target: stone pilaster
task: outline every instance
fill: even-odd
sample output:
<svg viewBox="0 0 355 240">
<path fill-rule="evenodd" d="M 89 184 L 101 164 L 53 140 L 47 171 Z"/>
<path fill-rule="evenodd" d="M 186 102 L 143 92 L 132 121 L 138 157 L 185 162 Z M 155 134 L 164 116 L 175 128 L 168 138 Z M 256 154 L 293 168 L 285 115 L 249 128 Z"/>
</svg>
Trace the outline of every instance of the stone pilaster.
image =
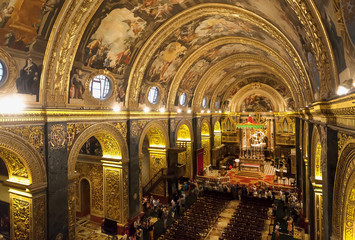
<svg viewBox="0 0 355 240">
<path fill-rule="evenodd" d="M 139 183 L 138 179 L 140 178 L 141 172 L 139 161 L 139 126 L 137 120 L 129 120 L 127 126 L 128 124 L 128 135 L 127 142 L 129 150 L 129 156 L 130 160 L 129 165 L 129 218 L 131 219 L 137 216 L 140 212 L 140 204 L 142 196 L 141 197 L 142 187 Z"/>
<path fill-rule="evenodd" d="M 327 144 L 326 153 L 326 162 L 322 163 L 323 181 L 323 187 L 322 191 L 323 197 L 323 225 L 324 233 L 323 235 L 324 239 L 330 239 L 332 232 L 332 212 L 333 198 L 333 194 L 335 175 L 338 157 L 338 146 L 337 131 L 333 130 L 328 127 L 324 127 L 326 135 L 326 146 Z"/>
<path fill-rule="evenodd" d="M 47 216 L 48 234 L 48 239 L 56 239 L 56 237 L 62 237 L 62 239 L 68 239 L 68 172 L 67 135 L 66 129 L 67 129 L 66 123 L 62 122 L 58 122 L 54 123 L 46 123 L 46 132 L 45 136 L 46 140 L 47 170 L 48 187 L 47 188 L 47 202 L 48 212 Z"/>
<path fill-rule="evenodd" d="M 197 162 L 197 150 L 201 148 L 201 118 L 196 116 L 192 119 L 193 127 L 194 142 L 193 147 L 193 176 L 196 176 Z"/>
</svg>

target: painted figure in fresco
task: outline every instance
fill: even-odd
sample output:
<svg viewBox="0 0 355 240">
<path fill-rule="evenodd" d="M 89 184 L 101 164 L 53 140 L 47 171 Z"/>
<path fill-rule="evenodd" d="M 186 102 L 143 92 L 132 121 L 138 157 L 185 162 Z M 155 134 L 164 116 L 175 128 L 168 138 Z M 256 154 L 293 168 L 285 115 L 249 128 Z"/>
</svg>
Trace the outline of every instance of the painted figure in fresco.
<svg viewBox="0 0 355 240">
<path fill-rule="evenodd" d="M 124 80 L 122 80 L 118 85 L 116 99 L 117 102 L 122 103 L 120 102 L 124 103 L 125 99 L 126 88 Z"/>
<path fill-rule="evenodd" d="M 71 78 L 70 84 L 70 88 L 69 92 L 70 94 L 70 98 L 79 99 L 83 99 L 83 94 L 85 91 L 85 89 L 80 79 L 81 79 L 81 73 L 79 69 L 75 69 L 74 72 L 74 73 Z"/>
<path fill-rule="evenodd" d="M 13 6 L 7 7 L 9 6 L 5 3 L 4 2 L 0 8 L 0 28 L 4 28 L 7 22 L 10 19 L 12 12 L 13 14 L 14 8 Z"/>
<path fill-rule="evenodd" d="M 33 62 L 31 58 L 26 59 L 26 64 L 24 67 L 20 72 L 20 76 L 16 81 L 16 86 L 19 94 L 20 93 L 31 94 L 36 94 L 37 96 L 39 89 L 39 80 L 40 82 L 38 66 Z"/>
<path fill-rule="evenodd" d="M 41 34 L 47 22 L 52 16 L 55 11 L 56 11 L 57 7 L 61 0 L 47 0 L 42 6 L 40 17 L 41 21 L 40 25 L 37 32 Z"/>
</svg>

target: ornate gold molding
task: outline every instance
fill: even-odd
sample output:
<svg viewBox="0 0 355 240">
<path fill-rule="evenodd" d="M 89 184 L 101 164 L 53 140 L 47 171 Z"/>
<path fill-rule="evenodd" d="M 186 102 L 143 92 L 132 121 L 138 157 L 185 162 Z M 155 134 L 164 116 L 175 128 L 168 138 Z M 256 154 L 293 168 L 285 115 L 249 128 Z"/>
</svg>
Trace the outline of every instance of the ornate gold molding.
<svg viewBox="0 0 355 240">
<path fill-rule="evenodd" d="M 332 212 L 333 210 L 332 219 L 332 229 L 333 233 L 332 236 L 338 239 L 344 239 L 344 233 L 346 221 L 346 209 L 348 198 L 347 200 L 348 195 L 346 193 L 348 186 L 351 188 L 354 181 L 350 182 L 350 177 L 354 176 L 355 168 L 355 151 L 354 153 L 355 145 L 355 141 L 353 137 L 350 137 L 340 151 L 338 151 L 338 161 L 335 175 L 334 186 L 333 203 Z M 345 134 L 341 134 L 338 140 L 343 144 L 343 139 Z"/>
<path fill-rule="evenodd" d="M 6 94 L 10 93 L 17 92 L 16 87 L 16 81 L 18 74 L 15 60 L 13 59 L 11 55 L 7 53 L 4 49 L 0 47 L 0 59 L 5 63 L 7 71 L 7 77 L 5 80 L 5 81 L 4 85 L 1 86 L 0 91 L 1 94 Z"/>
<path fill-rule="evenodd" d="M 327 34 L 321 17 L 313 1 L 305 0 L 287 0 L 287 1 L 298 17 L 305 30 L 308 40 L 312 43 L 310 45 L 312 53 L 316 57 L 317 66 L 320 71 L 321 93 L 325 98 L 330 97 L 324 94 L 330 93 L 334 91 L 332 83 L 333 79 L 337 85 L 338 81 L 337 69 L 335 64 L 335 60 L 331 45 Z"/>
<path fill-rule="evenodd" d="M 11 223 L 12 227 L 10 228 L 14 230 L 11 236 L 12 239 L 31 240 L 30 236 L 31 218 L 30 220 L 31 212 L 30 214 L 31 208 L 31 200 L 23 197 L 19 197 L 15 195 L 10 195 L 11 201 L 11 216 L 12 214 Z"/>
<path fill-rule="evenodd" d="M 122 186 L 122 170 L 120 169 L 108 169 L 104 168 L 105 191 L 105 217 L 116 220 L 120 223 L 124 223 L 122 216 L 123 207 L 120 200 L 121 199 L 123 198 L 122 193 L 123 195 Z"/>
<path fill-rule="evenodd" d="M 35 148 L 28 142 L 24 139 L 12 133 L 0 130 L 0 149 L 2 149 L 4 154 L 7 154 L 7 156 L 14 156 L 10 158 L 20 160 L 15 162 L 9 162 L 4 156 L 3 159 L 7 166 L 11 164 L 14 167 L 18 169 L 17 174 L 20 174 L 21 177 L 25 177 L 29 180 L 28 184 L 38 184 L 46 182 L 46 173 L 43 159 Z M 14 173 L 10 172 L 10 176 Z"/>
</svg>

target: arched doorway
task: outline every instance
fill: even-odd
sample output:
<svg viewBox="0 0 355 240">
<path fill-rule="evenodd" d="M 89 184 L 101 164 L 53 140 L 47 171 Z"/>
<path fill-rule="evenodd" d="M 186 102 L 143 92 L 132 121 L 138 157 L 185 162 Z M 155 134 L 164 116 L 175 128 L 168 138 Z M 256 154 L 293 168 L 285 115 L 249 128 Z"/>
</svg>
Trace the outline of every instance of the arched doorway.
<svg viewBox="0 0 355 240">
<path fill-rule="evenodd" d="M 81 212 L 83 216 L 89 215 L 90 214 L 91 204 L 91 195 L 90 184 L 88 180 L 84 178 L 80 180 L 80 196 Z"/>
<path fill-rule="evenodd" d="M 214 147 L 217 147 L 221 145 L 222 143 L 222 138 L 221 125 L 219 121 L 217 120 L 214 125 Z"/>
<path fill-rule="evenodd" d="M 322 186 L 323 188 L 322 182 L 323 178 L 322 177 L 322 147 L 320 139 L 320 135 L 316 125 L 313 130 L 312 136 L 312 140 L 311 161 L 312 159 L 311 168 L 311 176 L 314 195 L 313 209 L 314 213 L 314 232 L 315 240 L 319 240 L 323 239 L 323 201 Z"/>
<path fill-rule="evenodd" d="M 167 195 L 167 184 L 165 180 L 163 181 L 164 176 L 166 176 L 167 172 L 167 151 L 166 147 L 168 146 L 167 141 L 168 138 L 166 132 L 162 129 L 164 129 L 160 124 L 156 122 L 152 122 L 146 126 L 141 135 L 139 147 L 140 151 L 140 159 L 142 168 L 141 177 L 142 175 L 142 185 L 143 194 L 152 193 L 156 195 L 165 196 Z M 149 176 L 149 180 L 147 180 L 147 175 Z M 148 165 L 149 167 L 149 175 L 148 172 Z M 148 181 L 145 185 L 143 183 Z"/>
<path fill-rule="evenodd" d="M 192 153 L 192 136 L 190 130 L 190 129 L 186 124 L 182 123 L 178 128 L 176 136 L 176 145 L 180 147 L 185 147 L 187 151 L 180 153 L 179 154 L 179 158 L 178 163 L 182 165 L 186 165 L 186 169 L 185 174 L 186 177 L 191 178 L 193 175 Z"/>
<path fill-rule="evenodd" d="M 201 129 L 201 145 L 204 150 L 203 158 L 204 156 L 203 162 L 203 166 L 206 167 L 210 165 L 211 165 L 210 154 L 211 149 L 210 142 L 210 130 L 209 125 L 207 121 L 203 121 Z"/>
<path fill-rule="evenodd" d="M 46 185 L 46 173 L 42 158 L 38 151 L 28 142 L 24 139 L 14 134 L 0 130 L 0 149 L 2 184 L 2 191 L 7 192 L 1 196 L 2 200 L 8 201 L 9 211 L 8 215 L 5 209 L 5 214 L 1 213 L 2 218 L 10 228 L 6 227 L 5 231 L 10 233 L 10 239 L 22 239 L 26 240 L 39 239 L 46 239 L 46 197 L 45 193 Z"/>
<path fill-rule="evenodd" d="M 82 215 L 89 212 L 92 220 L 99 220 L 105 218 L 117 221 L 118 224 L 123 227 L 127 223 L 129 209 L 128 194 L 128 149 L 125 140 L 119 131 L 114 125 L 104 123 L 90 126 L 85 130 L 75 139 L 69 154 L 68 161 L 68 170 L 69 184 L 68 195 L 69 217 L 69 239 L 75 239 L 75 230 L 76 214 Z M 87 195 L 82 198 L 82 188 L 86 189 L 86 193 L 90 196 L 90 200 L 87 204 Z M 78 179 L 86 179 L 89 183 L 84 183 Z M 89 205 L 89 211 L 87 209 Z"/>
</svg>

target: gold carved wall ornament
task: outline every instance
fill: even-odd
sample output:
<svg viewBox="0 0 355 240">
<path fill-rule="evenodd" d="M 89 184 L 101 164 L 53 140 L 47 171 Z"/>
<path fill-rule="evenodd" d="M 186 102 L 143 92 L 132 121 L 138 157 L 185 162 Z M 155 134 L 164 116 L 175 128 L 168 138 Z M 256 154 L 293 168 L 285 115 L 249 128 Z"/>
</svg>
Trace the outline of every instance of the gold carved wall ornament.
<svg viewBox="0 0 355 240">
<path fill-rule="evenodd" d="M 161 121 L 155 120 L 146 124 L 141 134 L 140 133 L 139 148 L 139 153 L 141 156 L 142 152 L 142 148 L 144 139 L 147 134 L 147 137 L 148 135 L 150 147 L 153 143 L 154 144 L 161 147 L 165 147 L 170 146 L 168 129 L 164 127 Z"/>
<path fill-rule="evenodd" d="M 312 53 L 315 57 L 317 63 L 317 67 L 320 74 L 321 89 L 321 93 L 322 97 L 329 97 L 325 94 L 333 92 L 332 87 L 336 87 L 332 83 L 338 84 L 338 77 L 336 68 L 335 64 L 335 60 L 331 45 L 321 17 L 314 2 L 305 0 L 287 0 L 287 1 L 298 17 L 305 30 L 307 37 L 311 44 L 310 45 Z M 339 0 L 332 0 L 337 1 Z"/>
<path fill-rule="evenodd" d="M 82 132 L 89 127 L 93 125 L 93 123 L 68 123 L 67 126 L 67 145 L 68 151 L 69 151 L 75 140 L 80 134 Z"/>
<path fill-rule="evenodd" d="M 103 204 L 104 201 L 103 196 L 104 196 L 103 191 L 103 168 L 102 164 L 94 163 L 90 163 L 78 161 L 76 165 L 76 170 L 80 175 L 79 177 L 81 181 L 84 178 L 90 181 L 91 195 L 90 214 L 97 216 L 103 217 L 103 213 L 104 209 Z M 79 211 L 81 209 L 80 202 L 81 197 L 80 196 L 81 192 L 80 191 L 80 180 L 77 185 L 77 201 L 76 203 Z"/>
<path fill-rule="evenodd" d="M 121 135 L 127 140 L 127 123 L 125 122 L 119 122 L 115 124 L 116 128 L 120 131 Z"/>
<path fill-rule="evenodd" d="M 11 132 L 27 140 L 30 144 L 34 146 L 44 159 L 44 144 L 43 140 L 44 136 L 43 130 L 43 126 L 21 126 L 19 127 L 0 127 L 0 129 Z"/>
<path fill-rule="evenodd" d="M 345 133 L 338 132 L 338 152 L 340 152 L 348 142 L 354 138 L 353 136 L 345 134 Z"/>
<path fill-rule="evenodd" d="M 0 155 L 1 157 L 4 161 L 8 169 L 10 180 L 13 176 L 16 177 L 29 178 L 29 174 L 26 167 L 24 166 L 23 162 L 24 161 L 20 159 L 19 156 L 12 152 L 6 149 L 2 148 L 0 148 Z"/>
<path fill-rule="evenodd" d="M 105 204 L 105 217 L 109 218 L 110 219 L 116 220 L 121 223 L 123 222 L 122 220 L 121 214 L 123 209 L 120 200 L 122 197 L 122 178 L 121 180 L 122 174 L 121 169 L 105 169 Z"/>
<path fill-rule="evenodd" d="M 131 128 L 130 131 L 133 137 L 134 135 L 134 137 L 138 136 L 139 132 L 139 125 L 137 121 L 133 121 L 131 124 Z"/>
<path fill-rule="evenodd" d="M 18 176 L 27 178 L 26 183 L 39 184 L 39 183 L 43 184 L 46 183 L 46 173 L 43 159 L 37 150 L 27 140 L 12 133 L 0 130 L 0 148 L 3 154 L 2 158 L 9 169 L 14 169 L 14 173 Z M 9 171 L 10 177 L 12 174 L 12 170 Z M 9 160 L 7 160 L 6 156 L 9 156 Z"/>
<path fill-rule="evenodd" d="M 63 148 L 65 145 L 66 144 L 67 136 L 65 132 L 65 127 L 62 125 L 60 124 L 56 124 L 52 126 L 51 125 L 49 135 L 48 133 L 49 144 L 52 149 L 56 149 Z"/>
<path fill-rule="evenodd" d="M 30 213 L 30 201 L 25 198 L 18 198 L 14 196 L 11 201 L 11 207 L 12 215 L 11 224 L 13 227 L 14 232 L 12 234 L 12 238 L 14 239 L 29 240 L 30 238 L 30 228 L 31 224 Z"/>
</svg>

